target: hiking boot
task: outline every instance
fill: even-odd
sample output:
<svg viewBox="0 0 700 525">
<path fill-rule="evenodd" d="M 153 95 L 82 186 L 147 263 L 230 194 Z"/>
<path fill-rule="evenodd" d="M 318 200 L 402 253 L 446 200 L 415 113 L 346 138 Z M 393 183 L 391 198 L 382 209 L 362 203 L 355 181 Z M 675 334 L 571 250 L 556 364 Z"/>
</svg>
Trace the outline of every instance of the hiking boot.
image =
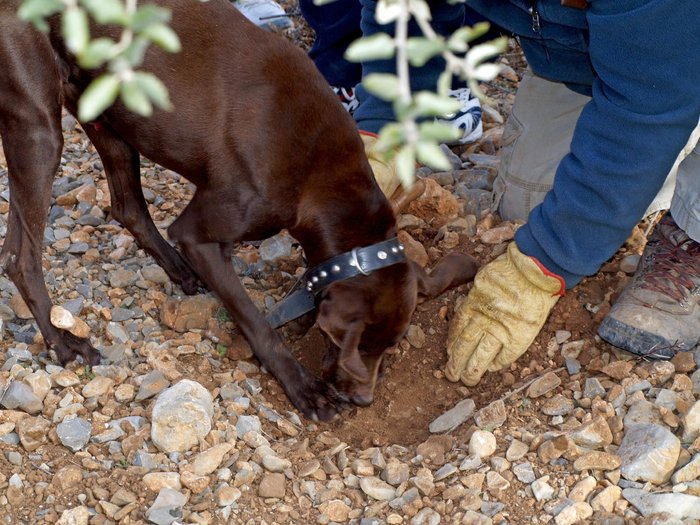
<svg viewBox="0 0 700 525">
<path fill-rule="evenodd" d="M 657 225 L 648 242 L 633 280 L 625 289 L 599 327 L 597 332 L 601 338 L 615 346 L 640 356 L 658 359 L 670 359 L 679 351 L 691 351 L 700 339 L 700 243 L 690 239 L 686 233 L 678 227 L 668 213 Z"/>
<path fill-rule="evenodd" d="M 353 115 L 354 111 L 359 107 L 359 102 L 356 96 L 354 88 L 332 87 L 333 92 L 334 92 L 346 110 L 351 115 Z"/>
<path fill-rule="evenodd" d="M 447 144 L 454 145 L 471 143 L 480 139 L 483 133 L 482 117 L 482 113 L 479 99 L 473 96 L 468 88 L 455 89 L 448 92 L 450 97 L 458 99 L 462 104 L 460 110 L 456 113 L 437 120 L 441 122 L 449 124 L 461 130 L 462 134 L 460 138 Z"/>
</svg>

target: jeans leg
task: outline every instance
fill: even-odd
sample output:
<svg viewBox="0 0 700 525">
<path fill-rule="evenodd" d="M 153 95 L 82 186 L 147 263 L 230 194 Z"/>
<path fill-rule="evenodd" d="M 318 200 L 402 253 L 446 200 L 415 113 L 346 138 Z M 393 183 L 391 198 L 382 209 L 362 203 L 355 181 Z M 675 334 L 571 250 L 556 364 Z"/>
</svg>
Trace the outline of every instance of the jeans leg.
<svg viewBox="0 0 700 525">
<path fill-rule="evenodd" d="M 345 60 L 344 55 L 348 45 L 355 40 L 361 37 L 360 24 L 360 5 L 359 0 L 338 0 L 322 6 L 316 6 L 312 0 L 299 0 L 299 6 L 303 16 L 309 25 L 316 33 L 316 38 L 309 55 L 331 86 L 351 88 L 361 81 L 362 65 L 355 63 L 351 63 Z"/>
<path fill-rule="evenodd" d="M 368 93 L 360 83 L 356 92 L 360 105 L 354 115 L 360 129 L 376 133 L 387 123 L 396 120 L 391 103 L 386 102 Z M 458 29 L 464 23 L 465 9 L 463 4 L 456 4 L 452 5 L 442 0 L 433 0 L 429 2 L 433 19 L 432 26 L 438 34 L 447 35 Z M 421 68 L 410 68 L 411 87 L 414 92 L 424 90 L 435 90 L 439 75 L 444 69 L 444 60 L 440 58 L 434 58 Z M 359 0 L 362 6 L 361 17 L 361 28 L 363 37 L 370 36 L 379 32 L 394 34 L 394 24 L 380 25 L 375 20 L 376 0 Z M 362 77 L 374 73 L 396 73 L 395 59 L 368 61 L 362 63 Z M 412 23 L 409 27 L 409 35 L 419 35 L 420 31 L 416 24 Z"/>
</svg>

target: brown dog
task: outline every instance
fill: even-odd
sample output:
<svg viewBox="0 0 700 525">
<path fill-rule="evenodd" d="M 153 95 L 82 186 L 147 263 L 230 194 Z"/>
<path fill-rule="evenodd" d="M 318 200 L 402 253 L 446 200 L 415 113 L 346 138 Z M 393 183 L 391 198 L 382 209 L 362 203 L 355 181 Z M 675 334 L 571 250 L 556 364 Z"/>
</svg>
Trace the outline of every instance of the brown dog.
<svg viewBox="0 0 700 525">
<path fill-rule="evenodd" d="M 419 294 L 432 296 L 451 286 L 472 280 L 477 266 L 471 257 L 454 255 L 443 260 L 429 278 L 417 265 L 403 260 L 369 273 L 334 282 L 314 295 L 318 324 L 333 344 L 326 375 L 340 389 L 314 376 L 297 361 L 247 295 L 229 262 L 236 241 L 263 239 L 285 228 L 301 243 L 311 268 L 356 248 L 376 245 L 396 236 L 395 214 L 376 184 L 354 124 L 306 55 L 284 38 L 267 33 L 246 20 L 225 0 L 175 0 L 159 2 L 173 10 L 172 26 L 182 40 L 183 51 L 173 55 L 151 48 L 143 66 L 165 82 L 175 108 L 172 112 L 158 111 L 150 118 L 140 118 L 117 103 L 96 121 L 82 126 L 100 154 L 110 186 L 113 217 L 125 225 L 140 244 L 187 293 L 195 293 L 199 279 L 219 296 L 264 366 L 278 379 L 293 404 L 308 417 L 330 419 L 348 398 L 362 405 L 370 402 L 382 354 L 405 334 Z M 61 104 L 75 114 L 78 97 L 96 73 L 80 71 L 54 31 L 47 37 L 15 19 L 19 0 L 0 4 L 0 129 L 8 165 L 11 197 L 8 230 L 0 260 L 35 317 L 46 343 L 63 364 L 80 354 L 88 363 L 98 363 L 99 355 L 89 343 L 51 325 L 49 318 L 51 303 L 42 278 L 41 246 L 52 181 L 62 153 Z M 181 255 L 161 237 L 150 218 L 139 182 L 139 154 L 186 177 L 196 185 L 195 196 L 167 232 L 179 245 Z"/>
</svg>

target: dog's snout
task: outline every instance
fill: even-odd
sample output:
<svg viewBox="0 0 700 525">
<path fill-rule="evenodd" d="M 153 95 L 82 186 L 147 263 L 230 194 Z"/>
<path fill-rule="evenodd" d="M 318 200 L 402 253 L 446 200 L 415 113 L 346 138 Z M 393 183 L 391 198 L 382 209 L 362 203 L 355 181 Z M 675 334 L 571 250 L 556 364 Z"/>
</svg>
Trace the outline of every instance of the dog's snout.
<svg viewBox="0 0 700 525">
<path fill-rule="evenodd" d="M 372 404 L 373 400 L 373 392 L 365 392 L 359 393 L 357 392 L 352 394 L 351 401 L 355 404 L 359 406 L 368 406 Z"/>
</svg>

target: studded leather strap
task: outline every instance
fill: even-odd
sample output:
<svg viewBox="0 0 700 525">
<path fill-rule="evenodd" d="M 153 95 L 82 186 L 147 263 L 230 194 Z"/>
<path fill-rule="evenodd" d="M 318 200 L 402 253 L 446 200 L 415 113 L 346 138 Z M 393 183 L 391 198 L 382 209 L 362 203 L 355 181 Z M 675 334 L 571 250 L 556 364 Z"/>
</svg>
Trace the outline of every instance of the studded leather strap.
<svg viewBox="0 0 700 525">
<path fill-rule="evenodd" d="M 357 248 L 334 257 L 307 271 L 292 288 L 285 298 L 271 309 L 267 316 L 267 320 L 273 328 L 277 328 L 315 308 L 315 296 L 331 283 L 361 275 L 368 275 L 377 270 L 406 260 L 403 246 L 396 237 L 388 240 L 365 247 Z"/>
</svg>

